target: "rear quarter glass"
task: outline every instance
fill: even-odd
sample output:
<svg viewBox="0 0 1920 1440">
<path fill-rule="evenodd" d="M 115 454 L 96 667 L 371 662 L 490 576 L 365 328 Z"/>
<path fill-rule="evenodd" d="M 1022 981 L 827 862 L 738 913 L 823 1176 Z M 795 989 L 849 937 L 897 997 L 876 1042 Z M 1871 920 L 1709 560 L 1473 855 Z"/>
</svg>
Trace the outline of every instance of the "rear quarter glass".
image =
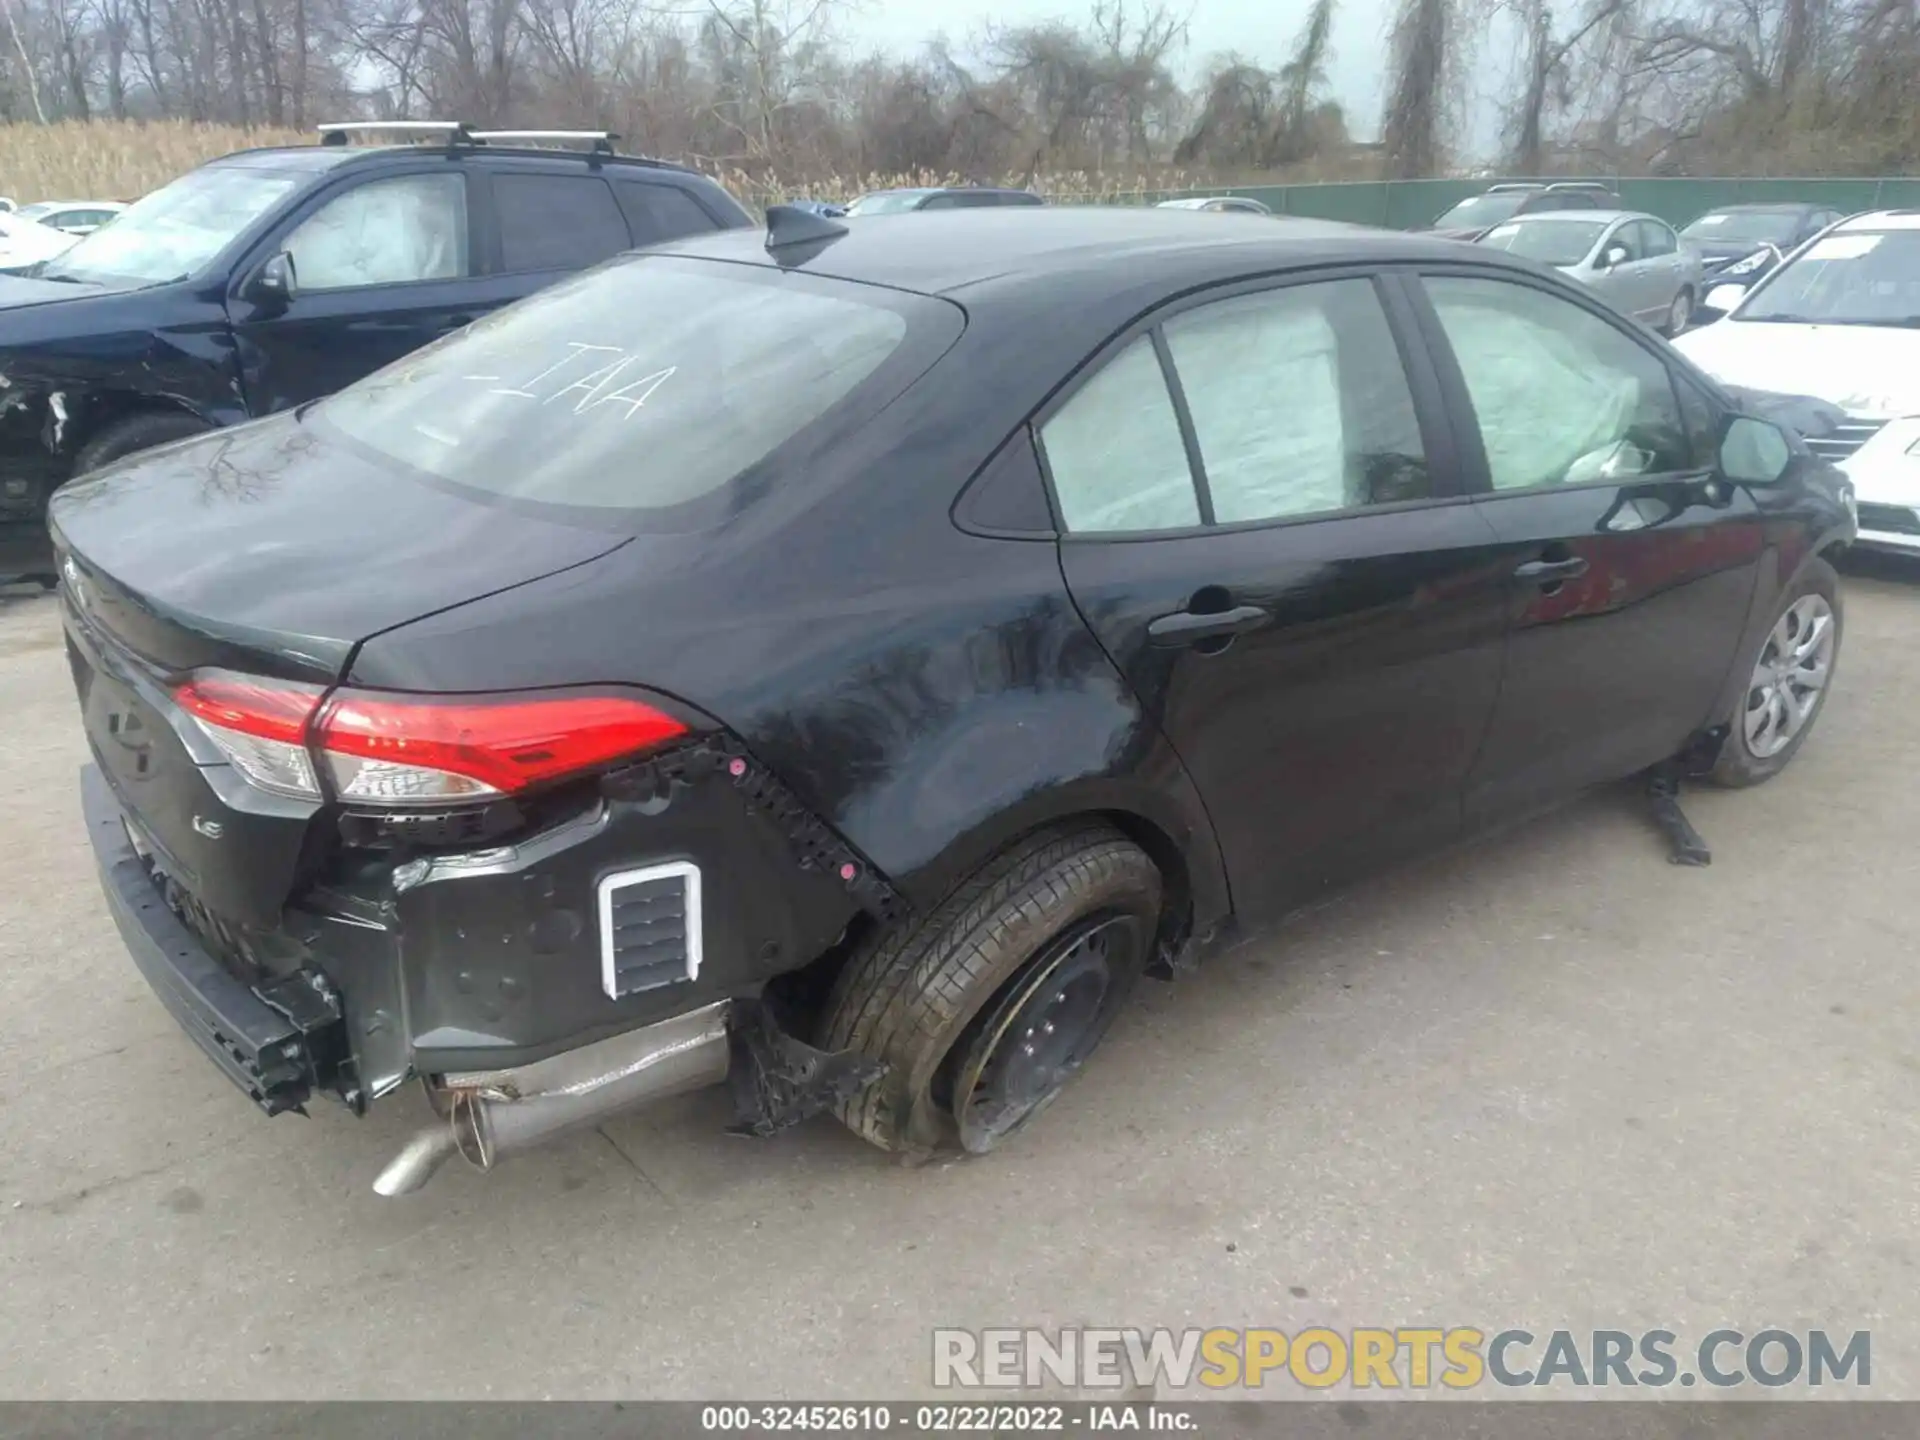
<svg viewBox="0 0 1920 1440">
<path fill-rule="evenodd" d="M 554 518 L 647 530 L 691 530 L 735 512 L 770 481 L 776 459 L 812 454 L 866 422 L 928 369 L 962 332 L 963 313 L 947 301 L 787 271 L 673 256 L 632 255 L 568 280 L 397 363 L 320 404 L 310 418 L 325 431 L 417 480 Z"/>
</svg>

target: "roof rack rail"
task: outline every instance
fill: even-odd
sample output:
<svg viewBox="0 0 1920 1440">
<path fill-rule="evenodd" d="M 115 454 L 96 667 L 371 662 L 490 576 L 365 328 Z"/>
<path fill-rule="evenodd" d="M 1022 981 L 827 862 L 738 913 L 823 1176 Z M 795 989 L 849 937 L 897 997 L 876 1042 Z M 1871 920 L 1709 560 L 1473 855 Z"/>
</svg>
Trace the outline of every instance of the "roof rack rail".
<svg viewBox="0 0 1920 1440">
<path fill-rule="evenodd" d="M 472 141 L 473 136 L 463 121 L 349 121 L 324 123 L 316 127 L 321 136 L 321 145 L 346 146 L 350 134 L 359 132 L 393 135 L 407 134 L 443 136 L 449 145 Z"/>
<path fill-rule="evenodd" d="M 1503 182 L 1490 185 L 1486 193 L 1493 193 L 1540 190 L 1546 187 L 1539 182 Z"/>
<path fill-rule="evenodd" d="M 1563 190 L 1595 190 L 1612 193 L 1612 187 L 1608 182 L 1597 180 L 1577 180 L 1571 181 L 1552 182 L 1545 187 L 1548 191 Z"/>
<path fill-rule="evenodd" d="M 620 138 L 617 133 L 602 130 L 492 130 L 468 132 L 467 138 L 481 144 L 498 141 L 517 141 L 560 145 L 586 143 L 593 153 L 614 154 L 613 142 Z"/>
</svg>

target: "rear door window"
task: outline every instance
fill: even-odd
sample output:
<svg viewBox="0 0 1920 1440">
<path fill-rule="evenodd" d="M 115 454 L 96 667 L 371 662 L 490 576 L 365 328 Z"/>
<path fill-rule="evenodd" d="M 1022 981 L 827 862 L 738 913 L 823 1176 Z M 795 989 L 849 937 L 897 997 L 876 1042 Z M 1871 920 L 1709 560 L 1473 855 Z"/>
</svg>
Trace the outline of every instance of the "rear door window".
<svg viewBox="0 0 1920 1440">
<path fill-rule="evenodd" d="M 800 274 L 643 254 L 561 282 L 379 372 L 318 405 L 315 421 L 356 445 L 433 479 L 506 500 L 598 511 L 643 512 L 668 510 L 716 493 L 815 426 L 838 420 L 851 425 L 896 395 L 949 346 L 962 327 L 959 308 L 943 301 Z"/>
<path fill-rule="evenodd" d="M 1222 524 L 1270 520 L 1430 498 L 1431 493 L 1421 434 L 1396 344 L 1370 280 L 1348 279 L 1240 296 L 1181 313 L 1165 323 L 1166 340 L 1190 414 L 1215 519 Z"/>
<path fill-rule="evenodd" d="M 629 248 L 633 243 L 624 217 L 606 181 L 596 175 L 557 175 L 507 172 L 492 175 L 502 271 L 508 273 L 587 268 Z"/>
<path fill-rule="evenodd" d="M 718 224 L 689 194 L 675 186 L 642 182 L 624 182 L 616 185 L 636 246 L 653 244 L 719 229 Z"/>
</svg>

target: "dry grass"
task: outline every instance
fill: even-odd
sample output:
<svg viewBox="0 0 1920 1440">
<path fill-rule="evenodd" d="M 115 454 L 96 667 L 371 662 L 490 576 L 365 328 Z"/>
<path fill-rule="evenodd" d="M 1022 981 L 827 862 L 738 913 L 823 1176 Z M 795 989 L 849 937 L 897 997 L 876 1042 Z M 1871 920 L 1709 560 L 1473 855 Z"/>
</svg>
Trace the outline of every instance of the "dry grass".
<svg viewBox="0 0 1920 1440">
<path fill-rule="evenodd" d="M 249 146 L 314 143 L 313 133 L 162 121 L 146 123 L 96 121 L 49 125 L 0 124 L 0 192 L 22 203 L 49 198 L 133 199 L 207 160 Z M 1279 176 L 1216 176 L 1164 166 L 1142 173 L 1059 172 L 1032 176 L 976 177 L 984 183 L 1030 187 L 1060 203 L 1127 202 L 1153 195 L 1239 184 L 1372 177 L 1370 160 L 1357 172 L 1330 162 Z M 939 173 L 767 176 L 721 168 L 716 177 L 745 204 L 758 206 L 798 197 L 845 200 L 872 189 L 965 184 L 973 177 Z"/>
<path fill-rule="evenodd" d="M 22 203 L 45 198 L 133 199 L 209 159 L 249 146 L 314 142 L 312 133 L 168 122 L 70 122 L 44 126 L 25 124 L 0 125 L 0 192 Z M 716 177 L 745 203 L 762 205 L 800 196 L 846 200 L 871 189 L 967 183 L 963 176 L 929 173 L 774 177 L 725 170 Z M 1062 201 L 1122 200 L 1142 194 L 1202 186 L 1204 177 L 1169 171 L 1152 175 L 1066 173 L 1035 176 L 1031 187 Z M 1007 177 L 989 183 L 1024 184 L 1023 177 Z"/>
<path fill-rule="evenodd" d="M 289 131 L 243 130 L 236 127 L 169 122 L 66 122 L 45 126 L 29 124 L 0 125 L 0 192 L 22 203 L 49 198 L 134 199 L 210 158 L 251 146 L 311 141 L 314 137 Z"/>
</svg>

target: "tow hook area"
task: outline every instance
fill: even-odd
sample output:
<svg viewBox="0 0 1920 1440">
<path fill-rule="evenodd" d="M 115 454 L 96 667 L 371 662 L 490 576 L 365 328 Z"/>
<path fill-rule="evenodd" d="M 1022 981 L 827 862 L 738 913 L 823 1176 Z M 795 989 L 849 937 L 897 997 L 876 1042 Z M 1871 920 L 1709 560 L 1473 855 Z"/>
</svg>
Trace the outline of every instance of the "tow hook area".
<svg viewBox="0 0 1920 1440">
<path fill-rule="evenodd" d="M 1669 864 L 1691 866 L 1711 865 L 1711 851 L 1684 813 L 1679 801 L 1680 784 L 1687 768 L 1683 760 L 1670 760 L 1648 771 L 1647 793 L 1654 818 L 1670 845 Z"/>
<path fill-rule="evenodd" d="M 785 1034 L 761 1001 L 743 998 L 724 1001 L 511 1070 L 444 1074 L 426 1080 L 428 1098 L 439 1119 L 411 1139 L 377 1176 L 373 1189 L 387 1197 L 421 1190 L 447 1160 L 457 1154 L 484 1171 L 501 1159 L 566 1132 L 587 1127 L 645 1103 L 718 1084 L 732 1074 L 737 1133 L 768 1136 L 820 1112 L 876 1078 L 885 1068 L 860 1056 L 819 1051 Z"/>
</svg>

